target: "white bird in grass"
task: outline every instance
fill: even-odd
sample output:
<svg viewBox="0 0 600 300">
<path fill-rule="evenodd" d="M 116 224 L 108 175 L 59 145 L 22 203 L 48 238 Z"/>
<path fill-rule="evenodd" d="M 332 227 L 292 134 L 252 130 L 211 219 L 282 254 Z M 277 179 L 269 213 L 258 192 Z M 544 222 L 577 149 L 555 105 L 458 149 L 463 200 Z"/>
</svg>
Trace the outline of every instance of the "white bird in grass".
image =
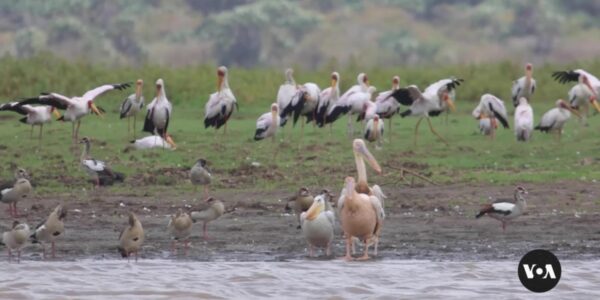
<svg viewBox="0 0 600 300">
<path fill-rule="evenodd" d="M 233 112 L 239 108 L 235 97 L 229 86 L 228 79 L 228 69 L 224 66 L 220 66 L 217 70 L 218 81 L 217 84 L 217 90 L 215 93 L 211 94 L 205 106 L 205 115 L 204 122 L 205 128 L 214 127 L 218 129 L 224 125 L 224 134 L 226 134 L 227 123 L 229 120 Z"/>
<path fill-rule="evenodd" d="M 384 130 L 384 120 L 380 119 L 378 115 L 375 115 L 373 119 L 368 120 L 365 127 L 364 136 L 365 140 L 372 142 L 376 142 L 376 148 L 380 149 L 382 145 Z"/>
<path fill-rule="evenodd" d="M 282 122 L 281 126 L 285 126 L 287 119 L 291 114 L 293 110 L 291 106 L 292 100 L 296 95 L 298 91 L 298 87 L 293 76 L 293 69 L 289 68 L 285 70 L 286 81 L 280 86 L 277 95 L 277 103 L 280 109 L 280 115 Z"/>
<path fill-rule="evenodd" d="M 292 101 L 293 117 L 293 125 L 295 126 L 300 116 L 304 116 L 306 118 L 306 122 L 301 122 L 301 138 L 303 138 L 304 132 L 304 128 L 305 124 L 316 120 L 316 112 L 318 104 L 320 101 L 320 95 L 321 91 L 319 87 L 314 83 L 306 83 L 299 87 L 297 94 Z"/>
<path fill-rule="evenodd" d="M 139 150 L 143 150 L 157 148 L 161 148 L 171 150 L 175 150 L 177 147 L 171 136 L 168 134 L 166 134 L 166 139 L 162 138 L 161 136 L 155 135 L 148 136 L 135 140 L 130 141 L 130 145 L 126 148 L 125 153 L 131 149 Z"/>
<path fill-rule="evenodd" d="M 513 104 L 514 108 L 519 104 L 519 99 L 522 97 L 526 98 L 529 101 L 534 93 L 536 88 L 536 81 L 532 78 L 533 68 L 532 63 L 527 63 L 525 67 L 525 76 L 522 77 L 514 81 L 512 87 L 511 92 Z"/>
<path fill-rule="evenodd" d="M 326 208 L 328 203 L 327 198 L 329 196 L 323 193 L 316 196 L 311 206 L 306 212 L 302 212 L 300 216 L 300 221 L 303 234 L 309 245 L 309 257 L 314 255 L 313 247 L 322 247 L 326 248 L 326 254 L 328 257 L 331 253 L 331 244 L 334 236 L 335 218 L 333 211 Z"/>
<path fill-rule="evenodd" d="M 558 141 L 561 141 L 562 130 L 565 124 L 569 119 L 571 115 L 571 112 L 580 118 L 580 114 L 569 105 L 566 101 L 560 99 L 556 101 L 556 107 L 546 112 L 542 117 L 540 123 L 533 129 L 539 130 L 546 133 L 553 132 L 557 134 Z"/>
<path fill-rule="evenodd" d="M 477 107 L 473 110 L 472 114 L 475 118 L 479 119 L 483 117 L 486 117 L 490 119 L 490 128 L 491 132 L 490 135 L 492 139 L 495 138 L 495 129 L 498 127 L 496 122 L 500 121 L 504 128 L 509 128 L 508 118 L 505 106 L 503 101 L 495 96 L 491 94 L 485 94 L 481 96 L 480 101 Z"/>
<path fill-rule="evenodd" d="M 273 103 L 271 106 L 271 111 L 262 115 L 257 119 L 254 140 L 258 141 L 267 138 L 272 137 L 273 142 L 275 142 L 275 136 L 277 131 L 280 124 L 281 117 L 279 115 L 279 109 L 277 104 Z"/>
<path fill-rule="evenodd" d="M 163 79 L 158 79 L 156 82 L 156 96 L 147 107 L 147 111 L 145 119 L 143 131 L 152 134 L 157 134 L 166 140 L 167 138 L 167 132 L 171 117 L 172 111 L 172 103 L 168 100 Z"/>
<path fill-rule="evenodd" d="M 521 141 L 525 142 L 530 140 L 533 131 L 534 125 L 534 119 L 533 110 L 524 96 L 519 99 L 519 103 L 515 109 L 514 122 L 515 133 L 517 141 Z"/>
<path fill-rule="evenodd" d="M 406 111 L 401 113 L 400 117 L 413 116 L 417 116 L 419 119 L 415 127 L 414 144 L 417 145 L 418 130 L 420 123 L 423 119 L 427 119 L 431 132 L 439 138 L 443 142 L 448 145 L 447 141 L 435 131 L 431 123 L 430 117 L 438 115 L 449 108 L 454 111 L 455 109 L 453 101 L 454 93 L 455 89 L 464 81 L 463 79 L 450 78 L 440 80 L 428 86 L 422 93 L 417 86 L 412 85 L 405 88 L 401 88 L 393 92 L 390 96 L 395 98 L 400 104 L 411 107 Z"/>
<path fill-rule="evenodd" d="M 583 70 L 579 69 L 575 70 L 560 72 L 554 72 L 552 76 L 561 83 L 565 83 L 575 81 L 579 83 L 572 87 L 568 94 L 570 103 L 572 108 L 581 109 L 583 110 L 582 121 L 587 126 L 587 117 L 589 113 L 589 104 L 591 103 L 598 112 L 600 112 L 600 105 L 597 100 L 600 89 L 600 80 L 593 75 Z"/>
<path fill-rule="evenodd" d="M 3 233 L 1 242 L 6 246 L 8 254 L 8 261 L 10 262 L 12 259 L 12 251 L 17 251 L 17 262 L 20 263 L 21 251 L 24 246 L 25 246 L 27 241 L 30 234 L 30 229 L 28 225 L 24 223 L 20 223 L 18 220 L 13 221 L 11 230 Z"/>
<path fill-rule="evenodd" d="M 523 187 L 519 186 L 515 189 L 514 196 L 514 200 L 508 199 L 499 199 L 492 203 L 493 204 L 488 204 L 483 207 L 476 216 L 477 219 L 485 215 L 487 215 L 502 222 L 502 227 L 504 233 L 507 223 L 521 215 L 525 212 L 527 206 L 525 197 L 523 196 L 529 194 Z"/>
<path fill-rule="evenodd" d="M 128 96 L 123 102 L 120 108 L 120 119 L 127 118 L 128 122 L 128 132 L 131 131 L 131 117 L 133 117 L 133 137 L 135 140 L 136 134 L 136 117 L 138 112 L 143 108 L 145 100 L 142 93 L 143 85 L 143 80 L 139 78 L 136 82 L 136 89 L 135 93 Z"/>
<path fill-rule="evenodd" d="M 60 114 L 56 108 L 52 106 L 45 105 L 39 106 L 34 106 L 23 104 L 20 102 L 12 102 L 0 105 L 0 111 L 12 111 L 25 116 L 19 120 L 20 122 L 31 125 L 31 130 L 30 137 L 33 137 L 34 126 L 39 126 L 39 140 L 43 139 L 42 138 L 42 133 L 44 124 L 52 121 L 52 114 L 54 114 L 57 119 L 60 118 Z"/>
<path fill-rule="evenodd" d="M 130 87 L 131 83 L 123 83 L 121 84 L 107 84 L 88 91 L 82 97 L 72 97 L 70 98 L 57 93 L 44 93 L 37 97 L 27 99 L 21 102 L 23 104 L 39 104 L 52 106 L 58 109 L 65 110 L 64 114 L 57 120 L 72 122 L 72 134 L 73 142 L 77 141 L 82 118 L 92 112 L 99 116 L 102 116 L 102 112 L 98 109 L 94 103 L 95 99 L 105 93 L 112 90 L 123 90 Z"/>
<path fill-rule="evenodd" d="M 486 115 L 483 113 L 481 114 L 480 114 L 478 118 L 479 120 L 479 129 L 480 133 L 487 136 L 491 135 L 493 130 L 497 129 L 497 124 L 492 130 L 492 123 L 491 118 Z"/>
<path fill-rule="evenodd" d="M 373 90 L 369 93 L 369 83 L 367 75 L 364 73 L 360 73 L 357 77 L 357 85 L 353 86 L 345 92 L 331 108 L 327 114 L 325 123 L 333 123 L 342 115 L 346 114 L 352 110 L 352 113 L 361 113 L 364 108 L 361 103 L 357 103 L 363 100 L 364 94 L 367 93 L 372 94 Z M 352 115 L 350 113 L 348 121 L 348 134 L 353 135 Z M 353 98 L 349 98 L 357 93 L 361 93 L 363 97 Z"/>
<path fill-rule="evenodd" d="M 331 86 L 327 88 L 322 91 L 319 98 L 319 102 L 317 106 L 316 115 L 316 123 L 319 127 L 323 127 L 326 122 L 326 118 L 328 113 L 333 107 L 337 102 L 340 96 L 340 92 L 339 85 L 340 76 L 338 72 L 332 72 L 331 77 Z M 330 123 L 330 130 L 332 128 Z"/>
<path fill-rule="evenodd" d="M 389 131 L 388 134 L 391 133 L 392 124 L 391 120 L 394 115 L 399 112 L 400 105 L 394 98 L 390 96 L 393 92 L 400 88 L 400 80 L 399 76 L 394 76 L 392 79 L 392 86 L 391 90 L 384 91 L 380 93 L 375 99 L 376 107 L 376 113 L 383 119 L 389 119 L 388 124 Z"/>
</svg>

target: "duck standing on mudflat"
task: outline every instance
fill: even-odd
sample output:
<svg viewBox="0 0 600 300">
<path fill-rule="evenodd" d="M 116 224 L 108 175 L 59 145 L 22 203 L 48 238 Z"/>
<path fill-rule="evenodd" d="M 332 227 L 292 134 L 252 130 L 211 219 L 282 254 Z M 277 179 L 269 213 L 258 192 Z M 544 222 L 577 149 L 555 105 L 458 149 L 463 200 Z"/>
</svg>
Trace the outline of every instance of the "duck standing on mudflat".
<svg viewBox="0 0 600 300">
<path fill-rule="evenodd" d="M 141 223 L 134 213 L 130 212 L 129 215 L 128 224 L 126 228 L 124 228 L 119 237 L 120 246 L 117 249 L 123 258 L 127 257 L 129 262 L 130 255 L 135 254 L 135 260 L 137 263 L 138 257 L 138 253 L 144 240 L 144 230 Z"/>
<path fill-rule="evenodd" d="M 210 205 L 207 209 L 200 211 L 195 211 L 191 212 L 191 217 L 194 222 L 203 222 L 203 237 L 205 241 L 208 240 L 207 227 L 208 223 L 212 221 L 217 219 L 224 214 L 225 210 L 225 206 L 221 201 L 211 197 L 204 201 Z"/>
<path fill-rule="evenodd" d="M 508 199 L 499 199 L 490 204 L 485 205 L 476 216 L 477 219 L 485 215 L 498 220 L 502 223 L 503 232 L 505 231 L 506 225 L 508 222 L 518 217 L 524 213 L 527 207 L 526 202 L 524 195 L 526 195 L 529 193 L 523 187 L 519 186 L 515 189 L 514 196 L 514 200 Z"/>
<path fill-rule="evenodd" d="M 189 214 L 179 209 L 177 213 L 171 216 L 167 227 L 169 232 L 173 239 L 171 248 L 174 253 L 176 252 L 176 243 L 183 241 L 184 245 L 184 251 L 186 255 L 189 247 L 189 237 L 191 233 L 193 222 Z"/>
<path fill-rule="evenodd" d="M 67 214 L 66 208 L 65 210 L 62 205 L 58 205 L 52 212 L 47 219 L 40 223 L 35 229 L 34 233 L 30 237 L 33 243 L 41 243 L 43 250 L 43 258 L 46 258 L 46 254 L 45 243 L 51 243 L 51 250 L 52 258 L 55 258 L 55 241 L 59 238 L 63 236 L 64 232 L 64 220 Z"/>
<path fill-rule="evenodd" d="M 20 262 L 21 250 L 25 245 L 30 234 L 30 230 L 28 225 L 15 220 L 12 225 L 12 229 L 9 231 L 3 233 L 1 242 L 7 247 L 8 255 L 9 263 L 12 259 L 12 251 L 17 251 L 17 262 Z"/>
</svg>

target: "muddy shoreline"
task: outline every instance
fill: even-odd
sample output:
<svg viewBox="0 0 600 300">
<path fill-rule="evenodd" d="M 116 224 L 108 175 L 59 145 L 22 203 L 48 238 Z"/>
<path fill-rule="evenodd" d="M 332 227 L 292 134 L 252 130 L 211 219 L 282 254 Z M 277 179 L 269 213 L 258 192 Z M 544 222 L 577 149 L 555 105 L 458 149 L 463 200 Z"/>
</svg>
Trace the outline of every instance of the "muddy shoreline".
<svg viewBox="0 0 600 300">
<path fill-rule="evenodd" d="M 467 260 L 518 260 L 525 252 L 538 248 L 550 249 L 561 259 L 598 259 L 600 252 L 600 190 L 596 183 L 578 182 L 556 182 L 551 184 L 523 184 L 528 190 L 528 213 L 508 225 L 507 232 L 503 233 L 499 222 L 487 217 L 475 220 L 474 216 L 480 205 L 489 201 L 488 197 L 511 197 L 514 187 L 508 186 L 458 184 L 454 185 L 415 187 L 383 187 L 389 198 L 386 202 L 386 218 L 380 245 L 379 259 L 418 259 L 462 261 Z M 170 241 L 166 228 L 168 215 L 179 209 L 202 208 L 205 202 L 191 194 L 174 196 L 162 193 L 146 197 L 115 195 L 108 188 L 80 196 L 55 196 L 43 197 L 36 195 L 19 203 L 20 212 L 27 216 L 19 218 L 33 227 L 46 216 L 56 204 L 62 203 L 68 207 L 65 236 L 57 245 L 58 261 L 86 258 L 99 259 L 119 258 L 116 248 L 119 233 L 126 223 L 126 212 L 131 209 L 138 215 L 146 231 L 146 239 L 142 253 L 143 259 L 162 258 L 173 258 L 206 261 L 222 260 L 241 261 L 281 261 L 307 258 L 306 244 L 296 226 L 296 217 L 284 210 L 284 199 L 295 191 L 287 190 L 263 192 L 215 191 L 214 196 L 224 201 L 229 212 L 209 225 L 209 242 L 202 241 L 202 224 L 195 224 L 188 256 L 170 252 Z M 23 260 L 41 260 L 40 245 L 28 245 L 23 252 Z M 344 244 L 339 223 L 333 248 L 334 258 L 343 255 Z M 3 232 L 11 222 L 6 212 L 1 212 L 0 228 Z M 319 252 L 320 259 L 329 259 Z M 314 192 L 320 187 L 310 187 Z M 1 257 L 6 260 L 6 251 Z"/>
</svg>

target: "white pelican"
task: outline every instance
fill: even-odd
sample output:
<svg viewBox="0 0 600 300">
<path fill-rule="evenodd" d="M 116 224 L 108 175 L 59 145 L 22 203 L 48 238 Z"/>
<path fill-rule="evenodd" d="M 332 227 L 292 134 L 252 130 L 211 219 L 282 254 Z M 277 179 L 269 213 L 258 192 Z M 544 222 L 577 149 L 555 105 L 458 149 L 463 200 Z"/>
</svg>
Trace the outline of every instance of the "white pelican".
<svg viewBox="0 0 600 300">
<path fill-rule="evenodd" d="M 130 145 L 126 148 L 125 153 L 130 149 L 141 150 L 157 148 L 161 148 L 171 150 L 175 150 L 177 147 L 171 136 L 168 134 L 166 134 L 166 139 L 160 136 L 156 135 L 152 135 L 142 138 L 135 140 L 130 141 Z"/>
<path fill-rule="evenodd" d="M 562 133 L 562 129 L 565 123 L 567 122 L 571 115 L 571 112 L 579 117 L 580 115 L 576 110 L 572 109 L 566 101 L 560 99 L 556 101 L 556 107 L 548 111 L 543 115 L 541 120 L 539 124 L 533 129 L 539 130 L 542 132 L 557 132 L 558 140 L 560 141 Z"/>
<path fill-rule="evenodd" d="M 11 230 L 3 233 L 1 242 L 6 246 L 8 254 L 8 261 L 10 262 L 12 259 L 12 251 L 17 251 L 17 262 L 20 263 L 21 251 L 24 246 L 25 246 L 27 241 L 30 234 L 30 230 L 28 225 L 24 223 L 20 223 L 18 220 L 13 221 Z"/>
<path fill-rule="evenodd" d="M 113 90 L 123 90 L 127 88 L 132 84 L 129 83 L 124 83 L 120 84 L 107 84 L 88 91 L 82 97 L 72 97 L 70 98 L 57 93 L 44 93 L 37 97 L 27 99 L 21 102 L 23 104 L 38 104 L 49 105 L 59 109 L 65 110 L 64 114 L 58 120 L 72 122 L 72 137 L 74 143 L 78 138 L 79 130 L 81 122 L 81 118 L 92 112 L 99 116 L 102 116 L 102 112 L 98 109 L 94 103 L 95 99 L 106 92 Z"/>
<path fill-rule="evenodd" d="M 431 132 L 437 136 L 443 143 L 448 144 L 446 140 L 435 131 L 431 123 L 430 116 L 437 116 L 448 108 L 455 110 L 453 102 L 454 90 L 464 81 L 463 79 L 449 78 L 440 80 L 428 86 L 423 93 L 415 85 L 411 85 L 405 88 L 401 88 L 393 92 L 390 96 L 396 99 L 399 103 L 410 107 L 407 111 L 400 113 L 401 117 L 412 116 L 418 116 L 419 118 L 415 127 L 414 144 L 417 145 L 418 128 L 423 118 L 427 119 Z"/>
<path fill-rule="evenodd" d="M 375 115 L 373 119 L 368 120 L 365 129 L 364 134 L 364 138 L 370 142 L 377 142 L 377 148 L 381 148 L 383 138 L 384 130 L 384 121 L 380 119 L 378 115 Z"/>
<path fill-rule="evenodd" d="M 194 186 L 201 185 L 204 187 L 204 196 L 208 199 L 208 187 L 211 182 L 212 176 L 207 166 L 207 161 L 200 157 L 191 169 L 190 172 L 190 178 L 191 182 Z"/>
<path fill-rule="evenodd" d="M 313 247 L 325 247 L 327 256 L 331 255 L 331 245 L 334 235 L 335 219 L 334 212 L 326 209 L 327 202 L 325 194 L 320 194 L 314 198 L 314 200 L 312 204 L 306 212 L 302 212 L 300 216 L 300 221 L 303 234 L 309 245 L 309 257 L 314 255 Z"/>
<path fill-rule="evenodd" d="M 156 82 L 156 96 L 147 107 L 147 113 L 145 119 L 143 131 L 153 134 L 157 134 L 166 140 L 167 132 L 172 112 L 172 104 L 167 98 L 163 79 L 158 79 Z"/>
<path fill-rule="evenodd" d="M 522 77 L 514 81 L 512 87 L 511 92 L 513 104 L 515 108 L 519 103 L 519 98 L 524 97 L 529 101 L 534 93 L 536 88 L 536 81 L 532 78 L 533 68 L 532 63 L 527 63 L 525 67 L 525 76 Z"/>
<path fill-rule="evenodd" d="M 327 113 L 326 119 L 325 123 L 332 123 L 336 121 L 340 116 L 349 112 L 353 108 L 353 104 L 356 105 L 354 113 L 358 113 L 362 112 L 363 108 L 362 103 L 351 103 L 349 97 L 357 93 L 368 93 L 369 83 L 367 75 L 364 73 L 360 73 L 357 77 L 357 85 L 354 85 L 343 94 L 342 94 L 338 100 L 330 109 Z M 349 115 L 348 124 L 348 133 L 353 134 L 351 115 Z M 353 102 L 357 102 L 355 98 Z"/>
<path fill-rule="evenodd" d="M 140 249 L 145 237 L 144 230 L 141 223 L 137 217 L 134 213 L 130 212 L 129 214 L 128 225 L 124 228 L 119 237 L 119 247 L 117 248 L 119 252 L 123 258 L 127 257 L 129 262 L 130 255 L 133 254 L 135 255 L 135 260 L 137 263 L 139 249 Z"/>
<path fill-rule="evenodd" d="M 228 79 L 228 69 L 224 66 L 220 66 L 217 70 L 218 81 L 217 86 L 217 90 L 215 93 L 211 94 L 209 99 L 205 106 L 205 117 L 204 122 L 205 128 L 212 127 L 218 129 L 222 126 L 224 126 L 224 135 L 226 132 L 226 125 L 234 110 L 238 110 L 238 105 L 235 97 L 229 86 Z"/>
<path fill-rule="evenodd" d="M 51 243 L 51 250 L 52 258 L 55 258 L 55 243 L 57 239 L 62 237 L 64 232 L 64 220 L 67 214 L 67 210 L 62 207 L 62 205 L 58 205 L 52 212 L 47 219 L 42 222 L 38 225 L 33 233 L 30 237 L 33 243 L 41 243 L 43 250 L 43 258 L 46 258 L 46 254 L 45 243 Z"/>
<path fill-rule="evenodd" d="M 128 122 L 128 133 L 131 129 L 130 119 L 133 115 L 133 136 L 135 140 L 136 134 L 136 117 L 138 112 L 143 108 L 145 100 L 142 93 L 143 85 L 143 80 L 139 78 L 136 82 L 136 89 L 135 93 L 128 96 L 123 102 L 120 108 L 120 119 L 127 118 Z"/>
<path fill-rule="evenodd" d="M 301 228 L 301 219 L 300 217 L 302 213 L 307 211 L 310 208 L 314 201 L 314 198 L 306 187 L 301 187 L 297 193 L 292 197 L 287 200 L 285 209 L 287 211 L 291 210 L 290 202 L 294 202 L 294 212 L 296 215 L 298 222 L 297 230 Z"/>
<path fill-rule="evenodd" d="M 532 108 L 525 97 L 521 97 L 515 111 L 514 120 L 515 136 L 516 134 L 517 141 L 528 141 L 531 137 L 533 131 L 534 125 L 534 117 Z"/>
<path fill-rule="evenodd" d="M 217 219 L 224 214 L 225 210 L 224 204 L 219 200 L 217 200 L 211 197 L 204 201 L 210 205 L 207 209 L 200 211 L 192 211 L 190 215 L 194 222 L 199 222 L 199 221 L 203 223 L 203 237 L 205 241 L 208 240 L 207 227 L 208 223 L 212 221 Z"/>
<path fill-rule="evenodd" d="M 265 113 L 258 118 L 256 124 L 256 129 L 255 133 L 254 140 L 258 141 L 270 137 L 272 137 L 273 142 L 275 142 L 275 135 L 280 124 L 281 119 L 279 115 L 279 109 L 277 104 L 273 103 L 271 106 L 271 112 Z"/>
<path fill-rule="evenodd" d="M 523 214 L 527 207 L 526 202 L 524 195 L 527 195 L 528 193 L 523 187 L 519 186 L 515 189 L 514 196 L 514 201 L 510 199 L 499 199 L 494 202 L 490 204 L 485 205 L 476 216 L 476 218 L 480 218 L 484 215 L 487 215 L 502 222 L 502 228 L 504 233 L 506 226 L 507 222 L 512 220 Z"/>
<path fill-rule="evenodd" d="M 104 161 L 93 159 L 90 155 L 91 142 L 89 138 L 85 137 L 79 142 L 84 145 L 81 156 L 80 161 L 82 168 L 91 176 L 95 183 L 96 189 L 102 185 L 111 185 L 115 182 L 123 182 L 125 176 L 121 173 L 113 171 Z"/>
<path fill-rule="evenodd" d="M 399 76 L 393 76 L 392 81 L 392 86 L 391 90 L 384 91 L 380 93 L 375 99 L 376 107 L 376 113 L 383 119 L 390 119 L 388 122 L 389 133 L 391 133 L 391 120 L 394 114 L 399 112 L 400 105 L 395 99 L 389 96 L 395 91 L 400 88 L 400 80 Z"/>
<path fill-rule="evenodd" d="M 167 227 L 170 234 L 173 240 L 171 249 L 175 254 L 176 250 L 176 244 L 179 242 L 183 242 L 184 246 L 184 254 L 188 255 L 187 253 L 189 246 L 189 237 L 191 233 L 193 225 L 193 222 L 189 214 L 184 212 L 180 208 L 177 213 L 171 216 Z"/>
<path fill-rule="evenodd" d="M 39 138 L 41 141 L 42 135 L 43 127 L 45 123 L 49 123 L 52 119 L 52 114 L 54 114 L 57 119 L 60 118 L 60 114 L 56 108 L 52 106 L 43 105 L 41 106 L 34 106 L 23 104 L 20 102 L 11 102 L 1 105 L 0 106 L 0 111 L 12 111 L 25 116 L 19 120 L 20 122 L 31 125 L 31 130 L 30 137 L 34 136 L 33 135 L 33 131 L 35 126 L 40 126 L 39 133 Z"/>
<path fill-rule="evenodd" d="M 280 86 L 277 95 L 277 103 L 280 109 L 280 113 L 281 121 L 282 122 L 281 126 L 285 126 L 287 119 L 291 114 L 293 110 L 291 106 L 292 100 L 296 95 L 298 91 L 298 87 L 294 79 L 293 74 L 293 69 L 289 68 L 285 70 L 286 81 Z"/>
<path fill-rule="evenodd" d="M 331 86 L 323 90 L 320 95 L 316 113 L 316 123 L 319 127 L 323 127 L 325 125 L 327 114 L 330 110 L 337 102 L 340 96 L 340 92 L 339 85 L 340 76 L 338 72 L 332 72 L 331 77 Z"/>
<path fill-rule="evenodd" d="M 477 107 L 473 110 L 472 115 L 476 118 L 480 120 L 482 116 L 487 116 L 490 120 L 491 124 L 490 128 L 491 132 L 490 136 L 493 138 L 495 137 L 495 129 L 498 127 L 496 123 L 498 120 L 502 124 L 504 128 L 509 128 L 508 119 L 506 109 L 503 101 L 495 96 L 491 94 L 485 94 L 481 96 L 480 101 Z"/>
</svg>

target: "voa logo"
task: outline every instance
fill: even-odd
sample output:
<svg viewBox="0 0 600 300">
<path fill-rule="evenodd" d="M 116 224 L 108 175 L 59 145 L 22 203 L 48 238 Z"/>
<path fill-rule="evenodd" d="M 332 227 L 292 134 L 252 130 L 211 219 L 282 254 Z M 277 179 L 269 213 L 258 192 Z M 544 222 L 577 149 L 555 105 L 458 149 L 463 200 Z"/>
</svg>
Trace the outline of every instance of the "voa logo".
<svg viewBox="0 0 600 300">
<path fill-rule="evenodd" d="M 560 279 L 562 270 L 559 260 L 554 254 L 549 251 L 539 249 L 528 252 L 521 260 L 518 267 L 518 275 L 522 285 L 531 291 L 540 293 L 549 291 L 556 286 Z"/>
</svg>

